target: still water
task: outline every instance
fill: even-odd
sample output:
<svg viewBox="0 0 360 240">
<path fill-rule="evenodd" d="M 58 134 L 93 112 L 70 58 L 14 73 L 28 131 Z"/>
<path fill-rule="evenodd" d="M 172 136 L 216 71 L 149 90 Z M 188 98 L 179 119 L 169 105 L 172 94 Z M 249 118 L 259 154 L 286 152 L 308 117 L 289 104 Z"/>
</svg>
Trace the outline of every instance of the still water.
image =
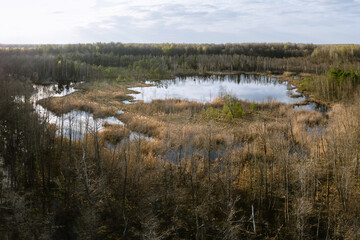
<svg viewBox="0 0 360 240">
<path fill-rule="evenodd" d="M 272 78 L 267 76 L 240 74 L 242 75 L 210 76 L 202 76 L 180 77 L 170 80 L 152 81 L 147 83 L 152 85 L 148 87 L 139 87 L 131 88 L 129 89 L 140 93 L 134 94 L 129 94 L 137 100 L 142 100 L 145 102 L 150 102 L 154 99 L 164 99 L 175 98 L 198 101 L 203 103 L 212 101 L 217 97 L 221 97 L 227 94 L 229 94 L 239 99 L 257 102 L 262 102 L 271 100 L 290 104 L 305 100 L 306 96 L 300 94 L 301 96 L 297 98 L 289 97 L 294 94 L 298 94 L 295 89 L 289 90 L 294 87 L 294 86 L 286 82 L 279 82 L 276 78 Z"/>
<path fill-rule="evenodd" d="M 63 97 L 77 91 L 72 84 L 66 88 L 59 88 L 57 84 L 52 85 L 34 85 L 35 93 L 31 96 L 30 100 L 33 104 L 36 111 L 42 119 L 46 120 L 49 124 L 55 124 L 57 127 L 57 133 L 58 135 L 62 134 L 63 136 L 70 137 L 77 139 L 81 138 L 85 133 L 96 131 L 101 131 L 104 127 L 102 126 L 106 123 L 111 124 L 124 125 L 122 122 L 113 116 L 105 118 L 95 118 L 92 113 L 81 111 L 74 110 L 68 113 L 58 116 L 48 110 L 36 102 L 40 100 L 51 97 Z M 63 132 L 59 131 L 63 128 Z"/>
<path fill-rule="evenodd" d="M 170 80 L 166 80 L 147 82 L 149 87 L 141 87 L 129 88 L 139 93 L 134 94 L 130 94 L 136 100 L 142 100 L 145 102 L 150 102 L 154 99 L 162 99 L 177 98 L 198 101 L 203 103 L 213 101 L 215 98 L 224 96 L 228 94 L 240 99 L 255 102 L 276 101 L 288 104 L 293 104 L 307 99 L 307 96 L 297 93 L 293 85 L 287 82 L 279 82 L 277 79 L 266 76 L 239 74 L 241 75 L 209 76 L 202 76 L 180 77 Z M 81 138 L 86 132 L 97 131 L 102 131 L 104 123 L 125 125 L 114 116 L 105 118 L 96 118 L 90 113 L 82 111 L 72 111 L 59 117 L 37 103 L 38 100 L 51 97 L 62 97 L 77 91 L 72 84 L 66 88 L 61 88 L 56 84 L 44 86 L 40 85 L 33 85 L 36 91 L 30 99 L 39 115 L 50 123 L 55 124 L 58 129 L 63 129 L 62 134 L 69 137 L 71 133 L 72 138 Z M 299 109 L 325 111 L 322 107 L 310 101 L 308 105 L 300 106 L 294 108 Z M 115 114 L 123 114 L 123 110 L 119 110 Z M 292 98 L 291 95 L 298 95 L 301 97 Z M 23 99 L 17 99 L 18 102 Z"/>
</svg>

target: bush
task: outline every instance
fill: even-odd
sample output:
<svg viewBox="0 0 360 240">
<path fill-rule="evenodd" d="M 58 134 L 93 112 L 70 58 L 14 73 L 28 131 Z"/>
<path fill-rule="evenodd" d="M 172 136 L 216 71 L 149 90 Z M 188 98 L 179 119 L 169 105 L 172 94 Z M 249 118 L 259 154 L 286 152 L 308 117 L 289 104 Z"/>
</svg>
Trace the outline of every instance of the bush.
<svg viewBox="0 0 360 240">
<path fill-rule="evenodd" d="M 208 108 L 205 112 L 205 114 L 206 118 L 213 119 L 213 118 L 217 118 L 219 114 L 218 110 L 212 107 Z"/>
<path fill-rule="evenodd" d="M 226 103 L 223 107 L 222 114 L 225 119 L 230 121 L 231 120 L 233 119 L 233 116 L 229 107 Z"/>
<path fill-rule="evenodd" d="M 250 105 L 250 110 L 254 111 L 258 110 L 258 105 L 254 102 L 253 101 Z"/>
<path fill-rule="evenodd" d="M 243 109 L 241 104 L 238 102 L 236 102 L 233 108 L 234 108 L 233 113 L 233 114 L 235 118 L 238 117 L 243 117 L 245 113 Z"/>
<path fill-rule="evenodd" d="M 224 102 L 225 102 L 223 107 L 222 114 L 227 120 L 231 120 L 234 118 L 244 117 L 245 113 L 242 106 L 240 102 L 236 101 L 237 100 L 233 97 L 229 95 L 225 95 L 227 96 L 224 96 Z"/>
<path fill-rule="evenodd" d="M 233 118 L 233 116 L 231 112 L 229 112 L 225 115 L 225 119 L 229 121 L 231 121 Z"/>
</svg>

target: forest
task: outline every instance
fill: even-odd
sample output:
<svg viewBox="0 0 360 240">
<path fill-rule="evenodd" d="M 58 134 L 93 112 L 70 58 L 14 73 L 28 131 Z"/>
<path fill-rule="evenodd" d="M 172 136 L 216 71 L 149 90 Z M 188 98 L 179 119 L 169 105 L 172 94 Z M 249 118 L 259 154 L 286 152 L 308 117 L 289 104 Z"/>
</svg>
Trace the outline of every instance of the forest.
<svg viewBox="0 0 360 240">
<path fill-rule="evenodd" d="M 217 44 L 145 44 L 95 43 L 62 45 L 0 45 L 0 239 L 12 240 L 21 239 L 69 239 L 197 239 L 360 239 L 360 171 L 359 167 L 360 139 L 360 45 L 327 45 L 279 43 Z M 276 78 L 281 82 L 291 83 L 299 93 L 309 97 L 304 103 L 288 104 L 272 100 L 258 102 L 243 100 L 227 94 L 215 98 L 208 103 L 176 98 L 135 101 L 133 87 L 146 87 L 146 82 L 190 76 L 237 76 L 241 74 Z M 40 86 L 54 86 L 58 93 L 70 89 L 74 91 L 65 96 L 44 98 L 38 101 L 33 98 Z M 75 118 L 66 117 L 77 112 L 89 113 L 77 132 Z M 326 107 L 326 111 L 296 108 L 310 101 Z M 104 118 L 109 118 L 122 124 L 96 121 Z M 50 119 L 55 116 L 62 122 L 59 124 Z M 43 108 L 52 114 L 40 114 Z"/>
</svg>

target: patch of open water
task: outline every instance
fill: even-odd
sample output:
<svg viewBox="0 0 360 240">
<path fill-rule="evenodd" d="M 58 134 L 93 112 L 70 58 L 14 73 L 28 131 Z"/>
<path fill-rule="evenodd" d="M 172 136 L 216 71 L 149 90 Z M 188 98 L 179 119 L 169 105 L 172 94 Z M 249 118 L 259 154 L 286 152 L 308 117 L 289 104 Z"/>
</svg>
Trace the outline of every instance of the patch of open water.
<svg viewBox="0 0 360 240">
<path fill-rule="evenodd" d="M 292 104 L 306 100 L 308 98 L 306 95 L 296 92 L 296 88 L 288 82 L 279 82 L 276 78 L 259 75 L 253 75 L 242 74 L 238 75 L 231 75 L 219 76 L 215 75 L 209 76 L 198 76 L 178 77 L 174 79 L 155 81 L 148 81 L 149 86 L 145 87 L 135 87 L 129 89 L 140 93 L 128 94 L 136 100 L 141 100 L 145 102 L 150 102 L 154 99 L 165 99 L 174 98 L 198 101 L 203 103 L 212 101 L 218 97 L 222 97 L 228 94 L 240 99 L 255 102 L 264 102 L 270 100 L 277 101 L 288 104 Z M 309 104 L 298 108 L 309 110 L 317 110 L 321 107 L 311 102 Z M 299 96 L 294 98 L 294 94 Z"/>
</svg>

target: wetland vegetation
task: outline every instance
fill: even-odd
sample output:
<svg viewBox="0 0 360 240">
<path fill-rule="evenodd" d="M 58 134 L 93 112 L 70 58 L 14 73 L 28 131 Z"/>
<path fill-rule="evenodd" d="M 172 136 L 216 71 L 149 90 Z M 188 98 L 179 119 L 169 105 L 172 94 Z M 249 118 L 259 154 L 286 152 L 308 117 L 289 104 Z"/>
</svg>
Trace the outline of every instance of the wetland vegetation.
<svg viewBox="0 0 360 240">
<path fill-rule="evenodd" d="M 0 239 L 357 239 L 359 235 L 360 214 L 359 210 L 360 184 L 359 160 L 360 128 L 359 88 L 360 78 L 360 45 L 266 44 L 231 44 L 219 45 L 98 43 L 94 44 L 24 46 L 0 46 Z"/>
</svg>

